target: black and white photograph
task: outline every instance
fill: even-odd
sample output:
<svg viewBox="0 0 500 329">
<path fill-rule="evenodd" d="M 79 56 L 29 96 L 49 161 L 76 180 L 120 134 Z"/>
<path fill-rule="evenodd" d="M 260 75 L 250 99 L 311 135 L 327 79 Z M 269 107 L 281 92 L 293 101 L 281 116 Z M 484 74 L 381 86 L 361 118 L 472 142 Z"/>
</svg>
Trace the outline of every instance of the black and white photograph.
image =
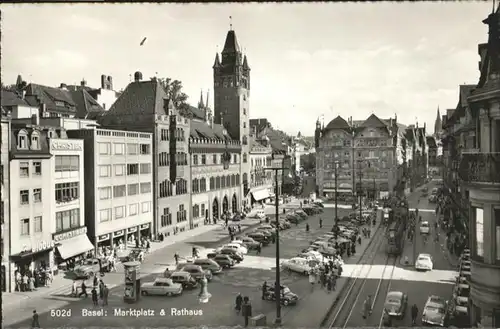
<svg viewBox="0 0 500 329">
<path fill-rule="evenodd" d="M 500 5 L 498 0 L 472 1 L 345 2 L 53 3 L 1 4 L 1 271 L 3 328 L 46 328 L 125 327 L 129 328 L 190 327 L 377 328 L 390 327 L 499 328 L 500 320 Z"/>
</svg>

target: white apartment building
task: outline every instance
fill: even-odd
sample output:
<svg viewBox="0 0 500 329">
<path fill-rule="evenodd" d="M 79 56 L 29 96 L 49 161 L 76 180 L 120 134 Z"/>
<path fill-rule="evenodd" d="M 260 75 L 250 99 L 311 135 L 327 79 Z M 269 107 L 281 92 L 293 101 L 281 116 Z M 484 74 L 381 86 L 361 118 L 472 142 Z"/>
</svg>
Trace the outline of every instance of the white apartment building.
<svg viewBox="0 0 500 329">
<path fill-rule="evenodd" d="M 8 275 L 10 247 L 10 238 L 9 234 L 10 226 L 10 201 L 9 158 L 10 142 L 11 136 L 10 123 L 10 119 L 2 113 L 1 124 L 1 155 L 0 180 L 1 206 L 0 210 L 1 222 L 1 258 L 2 262 L 1 266 L 2 290 L 3 292 L 10 291 L 10 281 L 7 279 Z"/>
<path fill-rule="evenodd" d="M 264 169 L 272 167 L 272 150 L 268 137 L 259 138 L 252 136 L 250 140 L 250 186 L 249 184 L 250 192 L 248 195 L 249 199 L 248 202 L 253 205 L 256 202 L 264 202 L 264 203 L 274 196 L 274 190 L 273 183 L 274 171 Z"/>
<path fill-rule="evenodd" d="M 96 248 L 100 246 L 117 244 L 128 241 L 132 243 L 143 235 L 150 235 L 153 220 L 152 165 L 152 134 L 127 131 L 91 128 L 68 131 L 68 135 L 74 138 L 83 139 L 85 148 L 84 158 L 85 168 L 85 213 L 87 233 Z"/>
</svg>

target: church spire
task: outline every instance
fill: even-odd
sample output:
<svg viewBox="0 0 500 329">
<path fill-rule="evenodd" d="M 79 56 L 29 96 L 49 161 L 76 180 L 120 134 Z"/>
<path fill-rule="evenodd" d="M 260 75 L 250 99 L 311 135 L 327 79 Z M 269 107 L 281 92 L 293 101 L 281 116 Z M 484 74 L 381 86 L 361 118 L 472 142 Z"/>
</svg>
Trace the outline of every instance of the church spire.
<svg viewBox="0 0 500 329">
<path fill-rule="evenodd" d="M 207 90 L 206 101 L 206 105 L 205 103 L 206 108 L 210 108 L 209 103 L 209 90 Z"/>
<path fill-rule="evenodd" d="M 219 68 L 221 65 L 219 55 L 217 52 L 216 54 L 213 67 L 215 70 L 215 68 Z"/>
<path fill-rule="evenodd" d="M 200 93 L 200 99 L 198 104 L 198 108 L 200 109 L 204 109 L 203 96 L 203 90 L 201 90 Z"/>
</svg>

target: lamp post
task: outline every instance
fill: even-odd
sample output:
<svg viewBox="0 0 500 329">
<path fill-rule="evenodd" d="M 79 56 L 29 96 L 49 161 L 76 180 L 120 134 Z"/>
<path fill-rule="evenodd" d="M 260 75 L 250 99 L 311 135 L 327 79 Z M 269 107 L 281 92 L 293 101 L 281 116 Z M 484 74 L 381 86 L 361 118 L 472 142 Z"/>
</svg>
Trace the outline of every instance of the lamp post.
<svg viewBox="0 0 500 329">
<path fill-rule="evenodd" d="M 270 170 L 274 171 L 275 177 L 275 202 L 276 240 L 276 278 L 275 289 L 276 311 L 276 318 L 274 323 L 277 325 L 280 325 L 282 321 L 281 316 L 281 294 L 280 271 L 280 263 L 279 230 L 279 208 L 278 173 L 281 170 L 284 176 L 284 170 L 289 168 L 281 167 L 272 167 L 270 168 L 263 168 L 264 171 Z"/>
<path fill-rule="evenodd" d="M 359 175 L 358 173 L 359 179 L 359 188 L 358 192 L 359 196 L 359 212 L 360 220 L 362 217 L 362 171 L 361 164 L 362 160 L 358 160 L 359 168 Z"/>
<path fill-rule="evenodd" d="M 338 186 L 338 171 L 339 161 L 336 161 L 335 160 L 334 165 L 335 173 L 334 171 L 335 177 L 335 227 L 339 226 L 338 225 L 338 190 L 337 192 Z"/>
</svg>

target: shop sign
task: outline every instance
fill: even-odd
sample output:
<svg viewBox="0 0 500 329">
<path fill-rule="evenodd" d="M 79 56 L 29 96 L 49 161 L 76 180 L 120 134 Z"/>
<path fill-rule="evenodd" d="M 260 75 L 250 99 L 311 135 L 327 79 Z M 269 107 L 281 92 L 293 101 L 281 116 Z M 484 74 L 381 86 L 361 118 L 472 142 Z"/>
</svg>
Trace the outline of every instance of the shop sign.
<svg viewBox="0 0 500 329">
<path fill-rule="evenodd" d="M 82 146 L 81 144 L 69 141 L 52 141 L 51 145 L 51 149 L 53 150 L 72 151 L 80 151 L 82 150 Z"/>
<path fill-rule="evenodd" d="M 133 227 L 131 228 L 130 228 L 126 231 L 129 233 L 133 233 L 137 231 L 137 227 Z"/>
<path fill-rule="evenodd" d="M 77 236 L 82 235 L 87 233 L 87 229 L 86 227 L 82 227 L 71 231 L 53 235 L 53 239 L 56 243 L 57 242 L 70 239 Z"/>
<path fill-rule="evenodd" d="M 99 242 L 100 241 L 103 241 L 109 239 L 109 234 L 105 234 L 98 237 Z"/>
<path fill-rule="evenodd" d="M 54 241 L 42 241 L 38 243 L 32 248 L 32 252 L 34 253 L 50 249 L 54 247 L 55 245 Z"/>
<path fill-rule="evenodd" d="M 122 230 L 120 231 L 118 231 L 114 233 L 114 237 L 119 237 L 123 235 L 124 235 L 124 231 Z"/>
<path fill-rule="evenodd" d="M 145 224 L 141 225 L 141 230 L 146 229 L 148 229 L 150 226 L 149 222 L 148 224 Z"/>
</svg>

